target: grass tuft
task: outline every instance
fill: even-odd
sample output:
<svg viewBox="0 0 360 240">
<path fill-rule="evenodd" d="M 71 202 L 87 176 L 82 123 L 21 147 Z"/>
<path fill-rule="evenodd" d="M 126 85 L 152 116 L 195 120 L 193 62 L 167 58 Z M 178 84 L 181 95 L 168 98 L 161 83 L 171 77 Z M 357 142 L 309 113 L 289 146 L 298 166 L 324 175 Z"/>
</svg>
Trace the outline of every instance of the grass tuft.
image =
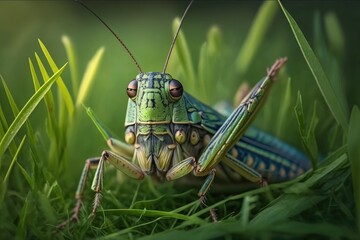
<svg viewBox="0 0 360 240">
<path fill-rule="evenodd" d="M 345 109 L 337 98 L 340 94 L 336 94 L 336 91 L 328 79 L 320 63 L 309 44 L 302 32 L 295 21 L 290 14 L 283 6 L 279 0 L 279 3 L 286 17 L 293 32 L 294 36 L 313 75 L 324 98 L 336 121 L 340 124 L 345 134 L 348 127 L 348 117 Z"/>
</svg>

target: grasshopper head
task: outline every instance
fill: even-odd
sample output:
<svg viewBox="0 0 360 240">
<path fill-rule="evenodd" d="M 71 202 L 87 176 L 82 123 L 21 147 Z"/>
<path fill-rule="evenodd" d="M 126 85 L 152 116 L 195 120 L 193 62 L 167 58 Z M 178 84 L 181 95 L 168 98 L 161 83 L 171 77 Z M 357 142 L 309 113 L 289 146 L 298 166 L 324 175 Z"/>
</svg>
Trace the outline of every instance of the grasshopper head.
<svg viewBox="0 0 360 240">
<path fill-rule="evenodd" d="M 173 123 L 178 111 L 173 109 L 179 109 L 179 102 L 183 101 L 183 88 L 181 83 L 177 80 L 173 79 L 171 75 L 158 72 L 149 72 L 147 73 L 141 73 L 137 75 L 136 79 L 131 81 L 128 86 L 127 91 L 129 98 L 126 121 L 125 125 L 127 127 L 125 137 L 126 141 L 130 144 L 134 144 L 135 148 L 135 156 L 142 170 L 147 174 L 151 174 L 155 172 L 159 175 L 164 175 L 171 165 L 173 154 L 175 147 L 175 143 L 173 131 L 171 127 Z M 180 105 L 186 107 L 183 103 Z"/>
<path fill-rule="evenodd" d="M 141 123 L 148 123 L 152 124 L 161 123 L 170 123 L 171 119 L 171 112 L 170 105 L 181 98 L 183 93 L 183 88 L 180 82 L 173 79 L 171 75 L 158 72 L 150 72 L 148 73 L 141 73 L 137 75 L 136 79 L 130 82 L 127 89 L 127 93 L 129 97 L 136 105 L 136 122 Z"/>
</svg>

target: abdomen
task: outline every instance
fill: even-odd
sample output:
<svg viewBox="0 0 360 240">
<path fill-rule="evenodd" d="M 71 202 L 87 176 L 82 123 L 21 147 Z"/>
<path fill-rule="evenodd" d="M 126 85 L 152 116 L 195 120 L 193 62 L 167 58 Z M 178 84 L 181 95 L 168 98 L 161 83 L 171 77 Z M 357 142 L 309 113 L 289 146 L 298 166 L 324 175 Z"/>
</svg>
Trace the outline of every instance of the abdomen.
<svg viewBox="0 0 360 240">
<path fill-rule="evenodd" d="M 295 148 L 271 135 L 254 128 L 250 127 L 245 133 L 238 143 L 230 150 L 229 154 L 241 161 L 261 174 L 268 182 L 276 182 L 289 180 L 301 174 L 311 168 L 311 162 L 303 153 Z M 224 165 L 219 169 L 229 167 Z M 227 169 L 223 171 L 230 171 Z M 231 178 L 232 174 L 228 177 Z"/>
</svg>

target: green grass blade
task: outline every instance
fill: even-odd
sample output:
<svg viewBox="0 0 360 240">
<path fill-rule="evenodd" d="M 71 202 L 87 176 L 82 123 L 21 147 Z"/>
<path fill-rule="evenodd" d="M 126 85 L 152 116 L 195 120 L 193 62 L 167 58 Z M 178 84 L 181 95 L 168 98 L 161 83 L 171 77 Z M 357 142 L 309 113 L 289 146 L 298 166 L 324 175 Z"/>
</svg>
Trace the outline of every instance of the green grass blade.
<svg viewBox="0 0 360 240">
<path fill-rule="evenodd" d="M 21 149 L 25 141 L 26 137 L 26 136 L 25 134 L 15 154 L 13 158 L 6 174 L 3 180 L 2 184 L 5 184 L 6 183 L 8 178 L 10 174 L 14 164 Z"/>
<path fill-rule="evenodd" d="M 207 37 L 208 47 L 207 45 L 208 52 L 210 56 L 216 56 L 220 54 L 222 49 L 222 35 L 219 27 L 215 26 L 212 26 L 208 32 Z"/>
<path fill-rule="evenodd" d="M 288 78 L 288 80 L 286 83 L 285 89 L 282 101 L 281 100 L 281 104 L 279 107 L 279 112 L 277 116 L 276 127 L 276 136 L 281 136 L 281 133 L 286 129 L 285 126 L 287 124 L 286 119 L 287 121 L 292 103 L 291 80 L 291 78 Z"/>
<path fill-rule="evenodd" d="M 7 125 L 7 121 L 6 121 L 4 113 L 2 109 L 1 104 L 0 105 L 0 137 L 2 137 L 5 133 L 5 128 L 6 130 L 8 126 L 6 126 L 4 124 L 3 120 L 5 120 L 6 125 Z"/>
<path fill-rule="evenodd" d="M 62 36 L 62 41 L 65 48 L 67 57 L 69 64 L 70 72 L 71 76 L 71 80 L 73 91 L 74 96 L 76 96 L 78 95 L 79 83 L 79 78 L 78 69 L 75 52 L 73 44 L 69 37 L 65 35 L 66 36 Z"/>
<path fill-rule="evenodd" d="M 99 212 L 103 212 L 107 215 L 123 215 L 121 214 L 130 215 L 140 216 L 155 217 L 164 217 L 177 219 L 187 221 L 192 221 L 194 225 L 195 224 L 203 224 L 207 222 L 198 217 L 194 216 L 189 216 L 178 213 L 173 212 L 161 211 L 157 210 L 139 209 L 108 209 L 106 210 L 102 210 Z"/>
<path fill-rule="evenodd" d="M 320 167 L 312 173 L 310 178 L 308 178 L 304 183 L 300 182 L 296 183 L 288 188 L 287 190 L 288 192 L 297 193 L 301 193 L 306 191 L 312 187 L 319 182 L 323 180 L 326 176 L 330 176 L 334 171 L 341 168 L 347 163 L 348 159 L 348 157 L 346 153 L 346 145 L 340 147 L 324 159 L 323 162 L 326 162 L 326 164 L 318 166 Z"/>
<path fill-rule="evenodd" d="M 360 140 L 360 110 L 356 105 L 352 110 L 349 127 L 348 138 L 348 151 L 350 164 L 351 168 L 353 184 L 353 188 L 356 208 L 357 223 L 358 231 L 360 231 L 360 160 L 360 150 L 359 146 Z"/>
<path fill-rule="evenodd" d="M 106 131 L 100 122 L 95 115 L 90 107 L 88 107 L 84 106 L 85 109 L 88 115 L 91 119 L 101 134 L 105 140 L 106 141 L 110 138 L 110 134 Z"/>
<path fill-rule="evenodd" d="M 2 81 L 7 97 L 11 108 L 14 115 L 14 116 L 18 115 L 19 111 L 19 110 L 9 89 L 4 80 L 3 78 Z M 32 127 L 30 123 L 28 121 L 26 125 L 28 134 L 26 135 L 28 136 L 31 143 L 34 144 L 35 144 L 35 135 Z"/>
<path fill-rule="evenodd" d="M 3 78 L 1 78 L 4 89 L 7 96 L 7 98 L 9 103 L 14 116 L 16 116 L 18 114 L 19 110 L 10 91 L 6 83 Z"/>
<path fill-rule="evenodd" d="M 59 77 L 57 81 L 56 81 L 64 100 L 66 105 L 69 112 L 69 116 L 72 116 L 74 111 L 74 106 L 72 98 L 68 90 L 61 77 Z M 58 71 L 58 68 L 47 49 L 40 39 L 38 39 L 40 46 L 51 68 L 54 73 Z"/>
<path fill-rule="evenodd" d="M 53 224 L 56 222 L 56 218 L 54 209 L 51 205 L 50 199 L 43 193 L 41 192 L 36 193 L 38 194 L 39 206 L 46 220 L 49 224 Z"/>
<path fill-rule="evenodd" d="M 19 168 L 25 179 L 29 185 L 31 189 L 34 189 L 35 187 L 35 178 L 31 177 L 30 175 L 24 167 L 18 162 L 16 162 L 18 167 L 19 167 Z"/>
<path fill-rule="evenodd" d="M 55 109 L 54 104 L 54 100 L 53 96 L 52 91 L 49 91 L 44 97 L 47 108 L 49 115 L 50 118 L 52 122 L 56 123 L 56 120 L 54 110 Z M 49 76 L 44 66 L 44 65 L 39 56 L 36 52 L 35 55 L 35 57 L 40 71 L 44 82 L 46 82 L 49 78 Z M 34 79 L 33 82 L 35 81 Z M 35 86 L 35 83 L 34 84 Z"/>
<path fill-rule="evenodd" d="M 238 74 L 242 74 L 246 73 L 253 59 L 260 44 L 264 39 L 265 34 L 268 29 L 278 10 L 277 4 L 273 1 L 265 1 L 260 8 L 252 25 L 250 32 L 247 37 L 238 55 L 235 63 L 237 70 Z"/>
<path fill-rule="evenodd" d="M 88 64 L 82 80 L 81 83 L 77 97 L 76 102 L 76 107 L 79 107 L 84 102 L 85 98 L 89 92 L 90 88 L 91 87 L 101 61 L 105 48 L 101 47 L 95 54 Z"/>
<path fill-rule="evenodd" d="M 326 76 L 321 65 L 318 60 L 313 51 L 302 32 L 295 21 L 289 13 L 283 6 L 280 1 L 278 1 L 286 17 L 293 32 L 295 38 L 311 71 L 324 98 L 331 112 L 335 119 L 341 126 L 343 130 L 347 133 L 348 125 L 348 118 L 338 99 L 336 97 L 337 95 L 334 90 L 330 82 Z"/>
<path fill-rule="evenodd" d="M 44 98 L 47 109 L 49 123 L 47 126 L 48 133 L 50 136 L 50 138 L 54 138 L 56 140 L 60 139 L 59 138 L 59 132 L 58 125 L 55 114 L 55 107 L 53 95 L 51 90 L 49 90 L 47 94 L 45 94 Z M 49 77 L 49 76 L 39 56 L 35 52 L 35 56 L 44 82 L 48 81 Z M 54 147 L 54 143 L 56 146 L 56 141 L 52 141 L 51 143 Z M 50 153 L 54 151 L 50 150 Z M 53 146 L 51 149 L 54 149 Z M 34 79 L 33 82 L 35 81 Z"/>
<path fill-rule="evenodd" d="M 35 91 L 37 91 L 40 87 L 40 83 L 37 76 L 34 66 L 30 58 L 28 59 L 30 71 L 32 78 Z"/>
<path fill-rule="evenodd" d="M 335 55 L 341 58 L 344 55 L 345 51 L 345 41 L 344 37 L 345 35 L 343 32 L 342 28 L 340 27 L 340 23 L 335 13 L 331 12 L 326 14 L 324 20 L 327 37 L 329 41 L 329 46 L 331 50 L 335 53 Z"/>
<path fill-rule="evenodd" d="M 45 83 L 42 86 L 29 100 L 21 110 L 12 123 L 2 139 L 1 138 L 0 147 L 0 164 L 1 166 L 1 162 L 2 156 L 17 133 L 25 122 L 36 107 L 41 100 L 50 89 L 55 80 L 58 78 L 63 71 L 67 65 L 67 63 L 58 71 Z"/>
<path fill-rule="evenodd" d="M 180 29 L 174 48 L 175 53 L 176 52 L 181 66 L 182 66 L 185 77 L 188 82 L 188 83 L 193 84 L 189 86 L 195 86 L 195 80 L 196 80 L 194 67 L 192 57 L 184 34 Z M 177 19 L 174 19 L 172 27 L 173 27 L 173 32 L 175 33 L 176 32 L 178 28 L 180 23 L 180 18 L 175 18 Z M 193 89 L 195 88 L 189 87 L 189 89 Z"/>
<path fill-rule="evenodd" d="M 181 239 L 304 239 L 308 236 L 315 236 L 314 239 L 316 239 L 316 236 L 321 236 L 320 239 L 355 239 L 358 237 L 348 228 L 344 229 L 335 224 L 325 223 L 305 223 L 297 221 L 291 221 L 283 222 L 271 225 L 267 224 L 264 224 L 260 226 L 252 226 L 244 228 L 239 226 L 239 222 L 235 221 L 230 222 L 226 221 L 222 222 L 219 222 L 215 224 L 207 224 L 199 227 L 199 228 L 179 230 L 172 230 L 166 231 L 149 236 L 149 235 L 139 238 L 139 240 L 149 240 L 153 239 L 160 240 L 166 240 L 170 239 L 174 240 Z M 119 235 L 115 235 L 118 239 L 119 239 Z M 113 240 L 117 238 L 109 238 Z"/>
<path fill-rule="evenodd" d="M 209 64 L 208 47 L 206 42 L 201 46 L 200 51 L 199 57 L 198 72 L 198 78 L 200 86 L 198 90 L 201 91 L 201 98 L 198 99 L 202 100 L 207 103 L 209 102 L 208 99 L 210 96 L 205 86 L 209 75 L 210 73 L 208 68 Z"/>
<path fill-rule="evenodd" d="M 8 127 L 7 119 L 6 118 L 2 108 L 2 106 L 0 103 L 0 126 L 1 126 L 5 129 L 9 128 Z M 0 74 L 0 78 L 3 79 L 1 75 Z M 0 135 L 1 137 L 4 135 Z"/>
<path fill-rule="evenodd" d="M 302 99 L 300 92 L 298 92 L 298 95 L 297 102 L 294 109 L 296 117 L 298 124 L 300 134 L 303 145 L 312 162 L 312 166 L 315 170 L 317 167 L 318 150 L 317 145 L 315 138 L 315 128 L 318 122 L 318 118 L 316 116 L 316 102 L 314 102 L 314 108 L 312 117 L 309 126 L 307 126 L 304 114 Z"/>
<path fill-rule="evenodd" d="M 198 75 L 196 80 L 193 84 L 198 84 L 196 87 L 196 95 L 198 99 L 207 103 L 212 103 L 211 100 L 215 100 L 211 96 L 217 95 L 219 92 L 219 90 L 215 84 L 212 88 L 209 83 L 218 83 L 220 78 L 221 79 L 225 76 L 220 76 L 222 71 L 221 64 L 222 42 L 222 35 L 220 29 L 216 26 L 212 26 L 208 32 L 207 37 L 207 41 L 201 46 L 199 56 L 198 71 Z"/>
<path fill-rule="evenodd" d="M 74 110 L 74 103 L 68 89 L 64 83 L 63 78 L 59 77 L 56 82 L 59 90 L 57 95 L 58 99 L 58 121 L 55 117 L 55 113 L 50 115 L 50 123 L 48 126 L 48 130 L 49 136 L 51 140 L 51 146 L 49 151 L 49 158 L 52 160 L 48 163 L 54 165 L 57 170 L 59 166 L 58 164 L 62 162 L 65 153 L 66 145 L 65 141 L 67 136 L 67 131 L 72 121 Z M 59 71 L 56 64 L 45 46 L 39 38 L 39 44 L 47 61 L 48 64 L 53 72 Z M 44 73 L 46 69 L 39 65 L 40 68 Z M 54 111 L 55 107 L 47 110 L 49 111 Z M 51 91 L 48 93 L 51 94 Z"/>
<path fill-rule="evenodd" d="M 31 205 L 32 195 L 30 191 L 29 191 L 24 201 L 24 204 L 20 212 L 19 217 L 19 222 L 17 226 L 16 234 L 16 238 L 19 239 L 25 239 L 26 237 L 26 230 L 27 232 L 26 224 L 28 219 L 29 213 L 29 209 Z"/>
<path fill-rule="evenodd" d="M 250 217 L 251 210 L 254 208 L 258 200 L 258 196 L 256 195 L 248 195 L 244 197 L 243 204 L 241 210 L 240 221 L 242 226 L 244 227 L 248 225 Z"/>
<path fill-rule="evenodd" d="M 8 101 L 12 109 L 14 116 L 16 116 L 18 111 L 17 107 L 9 90 L 7 86 L 5 81 L 1 75 L 0 76 L 2 83 L 7 95 Z M 0 107 L 0 115 L 2 128 L 0 132 L 0 137 L 3 137 L 5 133 L 6 129 L 8 129 L 9 126 L 5 115 L 2 109 L 1 104 Z M 17 150 L 17 146 L 15 142 L 12 142 L 9 149 L 11 156 L 14 156 Z M 0 168 L 1 170 L 1 166 L 0 164 Z"/>
<path fill-rule="evenodd" d="M 270 224 L 285 221 L 309 208 L 313 207 L 318 202 L 328 197 L 323 194 L 313 194 L 309 189 L 317 183 L 333 173 L 337 169 L 342 168 L 347 161 L 347 157 L 344 148 L 340 147 L 337 151 L 327 158 L 326 165 L 316 170 L 312 176 L 303 182 L 299 182 L 289 187 L 283 195 L 270 203 L 272 204 L 258 214 L 257 214 L 251 222 L 252 225 Z M 333 182 L 338 182 L 338 179 L 334 179 Z"/>
<path fill-rule="evenodd" d="M 48 151 L 49 155 L 50 156 L 54 156 L 54 154 L 58 154 L 59 153 L 58 148 L 58 142 L 60 138 L 59 128 L 55 113 L 55 104 L 53 95 L 52 90 L 48 90 L 50 91 L 44 96 L 44 99 L 46 106 L 48 117 L 46 127 L 49 138 L 52 139 L 51 144 L 51 146 Z M 35 57 L 44 82 L 46 82 L 49 78 L 49 74 L 48 74 L 42 61 L 37 53 L 35 53 Z M 38 79 L 36 78 L 33 81 L 35 87 L 35 83 Z M 49 159 L 53 160 L 55 158 L 51 157 Z"/>
<path fill-rule="evenodd" d="M 334 39 L 333 33 L 328 34 L 326 31 L 333 31 L 341 35 L 341 30 L 339 25 L 333 23 L 336 22 L 336 17 L 334 16 L 329 18 L 332 19 L 329 24 L 327 20 L 326 22 L 327 17 L 325 17 L 324 21 L 326 27 L 324 31 L 323 23 L 323 19 L 321 14 L 317 12 L 314 19 L 314 33 L 313 48 L 316 55 L 323 68 L 334 91 L 341 107 L 343 110 L 346 116 L 349 116 L 348 106 L 346 94 L 345 78 L 342 72 L 342 68 L 341 63 L 342 59 L 339 52 L 338 54 L 334 48 L 340 47 L 332 45 L 339 40 Z M 335 29 L 329 29 L 333 27 Z M 325 31 L 327 34 L 325 35 L 324 33 Z M 337 51 L 343 51 L 342 49 Z"/>
<path fill-rule="evenodd" d="M 0 195 L 0 206 L 2 206 L 5 193 L 7 189 L 7 182 L 13 167 L 15 162 L 16 162 L 18 155 L 25 141 L 26 137 L 26 135 L 25 134 L 12 160 L 4 178 L 1 184 Z"/>
<path fill-rule="evenodd" d="M 181 76 L 186 76 L 184 73 L 183 68 L 181 67 L 177 51 L 175 51 L 173 50 L 171 57 L 168 63 L 168 66 L 166 71 L 172 75 L 174 77 L 180 78 L 180 75 Z M 185 77 L 181 77 L 182 78 L 184 78 Z"/>
<path fill-rule="evenodd" d="M 307 141 L 309 142 L 309 146 L 311 150 L 311 154 L 313 161 L 313 168 L 316 169 L 317 167 L 318 151 L 318 147 L 316 139 L 315 132 L 316 127 L 319 122 L 319 118 L 317 116 L 317 103 L 318 102 L 314 101 L 314 105 L 312 115 L 310 121 L 309 127 L 306 134 L 307 134 Z"/>
</svg>

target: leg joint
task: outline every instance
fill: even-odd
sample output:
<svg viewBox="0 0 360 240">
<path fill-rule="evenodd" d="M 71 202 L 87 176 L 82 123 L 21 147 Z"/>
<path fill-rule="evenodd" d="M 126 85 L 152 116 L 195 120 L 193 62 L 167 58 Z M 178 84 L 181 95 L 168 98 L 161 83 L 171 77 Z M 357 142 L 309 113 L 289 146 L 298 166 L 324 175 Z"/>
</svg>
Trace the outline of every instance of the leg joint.
<svg viewBox="0 0 360 240">
<path fill-rule="evenodd" d="M 104 159 L 105 160 L 109 159 L 110 155 L 108 151 L 104 150 L 102 153 L 102 156 Z"/>
</svg>

